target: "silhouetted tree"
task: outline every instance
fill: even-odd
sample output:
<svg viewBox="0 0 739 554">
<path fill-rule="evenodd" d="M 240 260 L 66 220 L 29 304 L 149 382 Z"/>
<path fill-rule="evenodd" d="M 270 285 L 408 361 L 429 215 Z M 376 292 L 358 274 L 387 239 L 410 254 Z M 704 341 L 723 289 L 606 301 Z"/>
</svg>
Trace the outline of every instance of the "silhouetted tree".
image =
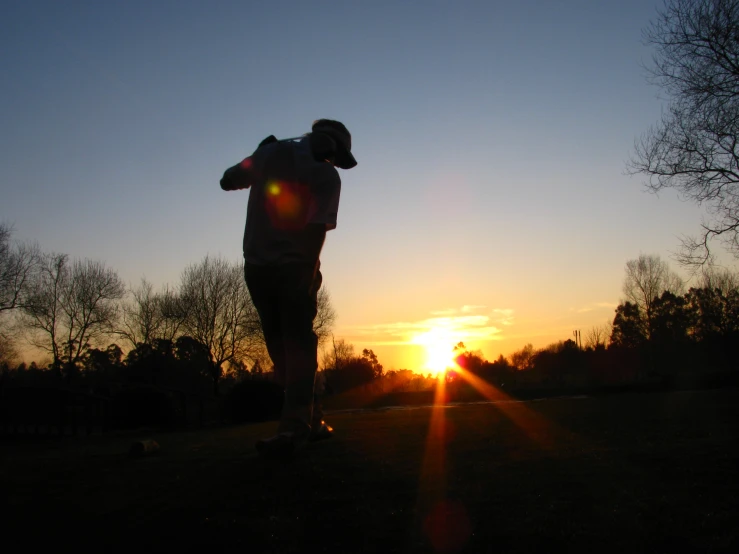
<svg viewBox="0 0 739 554">
<path fill-rule="evenodd" d="M 94 372 L 102 372 L 118 368 L 122 365 L 123 353 L 120 347 L 116 344 L 110 344 L 106 349 L 90 348 L 85 354 L 83 362 L 83 367 L 85 371 Z"/>
<path fill-rule="evenodd" d="M 231 381 L 234 384 L 247 380 L 251 377 L 250 373 L 245 363 L 241 360 L 233 360 L 228 363 L 228 370 L 226 371 L 226 375 Z M 257 367 L 257 373 L 261 373 L 261 367 Z M 255 362 L 255 366 L 259 366 L 259 361 Z"/>
<path fill-rule="evenodd" d="M 718 289 L 725 297 L 732 291 L 739 291 L 739 273 L 730 271 L 729 269 L 710 266 L 706 266 L 701 273 L 700 288 L 713 289 Z"/>
<path fill-rule="evenodd" d="M 612 346 L 625 348 L 638 348 L 644 345 L 647 339 L 645 322 L 637 305 L 628 301 L 619 305 L 616 309 L 616 314 L 614 318 L 612 334 L 610 340 Z"/>
<path fill-rule="evenodd" d="M 685 297 L 676 295 L 666 290 L 653 304 L 653 311 L 652 326 L 650 334 L 653 342 L 665 348 L 673 349 L 678 346 L 684 346 L 688 340 L 688 334 L 694 326 L 692 315 Z"/>
<path fill-rule="evenodd" d="M 154 292 L 152 284 L 142 277 L 140 284 L 129 291 L 130 295 L 127 301 L 122 304 L 122 315 L 117 333 L 129 342 L 134 349 L 140 343 L 151 344 L 156 339 L 175 340 L 187 318 L 188 306 L 176 292 L 167 287 L 160 293 Z"/>
<path fill-rule="evenodd" d="M 185 333 L 208 348 L 211 361 L 209 367 L 213 383 L 214 394 L 218 395 L 218 383 L 223 373 L 223 363 L 246 358 L 256 359 L 264 343 L 258 316 L 244 281 L 243 264 L 232 264 L 221 258 L 205 257 L 202 262 L 188 267 L 183 271 L 180 292 L 182 300 L 189 308 L 183 327 Z"/>
<path fill-rule="evenodd" d="M 372 350 L 364 349 L 361 356 L 353 356 L 354 347 L 341 339 L 335 342 L 336 348 L 326 353 L 324 357 L 324 367 L 323 371 L 328 387 L 335 392 L 343 392 L 372 382 L 382 377 L 383 367 Z"/>
<path fill-rule="evenodd" d="M 11 242 L 12 228 L 8 224 L 0 223 L 0 316 L 4 313 L 26 305 L 31 280 L 34 272 L 38 267 L 40 260 L 40 254 L 36 245 Z"/>
<path fill-rule="evenodd" d="M 586 335 L 585 348 L 593 350 L 601 350 L 607 347 L 612 330 L 611 324 L 607 324 L 601 325 L 595 325 L 588 331 Z"/>
<path fill-rule="evenodd" d="M 0 329 L 0 364 L 3 364 L 9 367 L 14 364 L 18 356 L 17 350 L 12 336 Z"/>
<path fill-rule="evenodd" d="M 118 313 L 118 301 L 123 297 L 125 290 L 123 284 L 115 271 L 106 267 L 104 263 L 89 260 L 68 262 L 67 256 L 62 254 L 50 254 L 44 256 L 40 270 L 33 280 L 27 302 L 23 309 L 25 327 L 29 330 L 32 344 L 50 353 L 53 358 L 53 366 L 57 371 L 66 370 L 69 379 L 78 366 L 85 351 L 113 331 Z"/>
<path fill-rule="evenodd" d="M 371 366 L 373 374 L 373 379 L 377 379 L 381 377 L 383 373 L 383 366 L 379 362 L 377 357 L 373 351 L 369 349 L 363 349 L 362 354 L 362 359 L 364 360 Z"/>
<path fill-rule="evenodd" d="M 666 0 L 664 7 L 646 32 L 646 40 L 656 48 L 653 63 L 649 69 L 651 79 L 667 96 L 669 103 L 667 111 L 660 121 L 643 135 L 635 146 L 635 153 L 630 163 L 630 171 L 648 176 L 647 188 L 655 193 L 666 188 L 673 188 L 683 196 L 707 207 L 711 218 L 703 223 L 703 234 L 697 238 L 688 237 L 683 242 L 682 264 L 703 264 L 710 260 L 709 242 L 717 236 L 739 258 L 739 114 L 739 3 L 735 0 Z"/>
<path fill-rule="evenodd" d="M 111 384 L 113 382 L 118 381 L 121 377 L 123 366 L 123 352 L 117 344 L 110 344 L 107 348 L 103 349 L 93 348 L 89 348 L 85 353 L 82 359 L 82 372 L 85 379 L 89 386 L 95 388 Z"/>
<path fill-rule="evenodd" d="M 623 289 L 626 299 L 637 306 L 645 324 L 645 333 L 648 339 L 650 333 L 653 308 L 652 304 L 665 291 L 669 291 L 675 294 L 681 294 L 683 287 L 682 279 L 675 273 L 670 270 L 669 265 L 656 255 L 640 255 L 638 259 L 628 261 L 625 268 L 625 275 Z"/>
<path fill-rule="evenodd" d="M 469 351 L 463 342 L 459 342 L 454 348 L 453 351 L 455 355 L 455 363 L 460 367 L 473 374 L 480 375 L 483 373 L 486 363 L 480 351 L 473 352 Z"/>
<path fill-rule="evenodd" d="M 321 366 L 326 369 L 341 369 L 355 357 L 353 345 L 348 343 L 343 339 L 332 339 L 332 343 L 326 347 L 321 360 Z"/>
<path fill-rule="evenodd" d="M 332 305 L 329 291 L 323 285 L 319 290 L 317 296 L 317 314 L 314 320 L 313 328 L 318 338 L 319 347 L 324 344 L 332 334 L 331 332 L 336 319 L 336 314 Z"/>
<path fill-rule="evenodd" d="M 522 349 L 511 354 L 511 363 L 518 371 L 525 371 L 531 369 L 533 366 L 533 360 L 535 352 L 532 344 L 527 344 Z"/>
</svg>

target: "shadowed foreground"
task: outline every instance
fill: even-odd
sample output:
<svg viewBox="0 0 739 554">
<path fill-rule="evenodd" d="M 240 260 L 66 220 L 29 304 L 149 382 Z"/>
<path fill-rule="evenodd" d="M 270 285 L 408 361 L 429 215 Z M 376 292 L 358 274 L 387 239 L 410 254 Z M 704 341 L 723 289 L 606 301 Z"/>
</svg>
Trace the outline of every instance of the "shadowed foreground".
<svg viewBox="0 0 739 554">
<path fill-rule="evenodd" d="M 737 547 L 739 442 L 739 390 L 643 394 L 443 408 L 335 414 L 329 421 L 338 429 L 335 439 L 310 446 L 298 459 L 288 463 L 266 463 L 254 456 L 253 441 L 272 430 L 273 423 L 177 433 L 156 433 L 33 442 L 1 441 L 0 483 L 7 509 L 0 545 L 9 546 L 22 534 L 24 547 L 40 544 L 105 551 L 134 546 L 144 553 L 163 546 L 167 552 L 209 551 L 288 552 L 308 551 L 343 552 L 530 552 L 562 548 L 605 551 L 662 551 L 680 546 L 690 550 L 715 551 Z M 137 438 L 154 438 L 162 450 L 152 457 L 130 458 L 128 448 Z"/>
</svg>

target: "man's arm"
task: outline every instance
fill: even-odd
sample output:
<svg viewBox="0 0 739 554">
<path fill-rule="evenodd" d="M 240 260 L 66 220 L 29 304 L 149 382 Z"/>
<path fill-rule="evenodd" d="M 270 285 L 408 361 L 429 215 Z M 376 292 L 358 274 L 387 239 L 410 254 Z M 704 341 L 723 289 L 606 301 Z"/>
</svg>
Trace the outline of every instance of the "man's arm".
<svg viewBox="0 0 739 554">
<path fill-rule="evenodd" d="M 239 163 L 227 169 L 224 173 L 220 181 L 220 185 L 222 189 L 228 191 L 239 190 L 248 188 L 252 185 L 254 180 L 253 163 L 251 156 Z"/>
<path fill-rule="evenodd" d="M 220 181 L 220 185 L 222 189 L 228 191 L 245 189 L 250 187 L 254 183 L 256 178 L 254 165 L 255 163 L 254 156 L 260 148 L 266 145 L 278 141 L 274 135 L 273 134 L 261 141 L 253 155 L 246 158 L 241 162 L 227 169 Z"/>
<path fill-rule="evenodd" d="M 317 266 L 322 248 L 324 244 L 327 230 L 325 224 L 321 223 L 309 223 L 299 235 L 301 250 L 308 255 L 309 259 Z"/>
</svg>

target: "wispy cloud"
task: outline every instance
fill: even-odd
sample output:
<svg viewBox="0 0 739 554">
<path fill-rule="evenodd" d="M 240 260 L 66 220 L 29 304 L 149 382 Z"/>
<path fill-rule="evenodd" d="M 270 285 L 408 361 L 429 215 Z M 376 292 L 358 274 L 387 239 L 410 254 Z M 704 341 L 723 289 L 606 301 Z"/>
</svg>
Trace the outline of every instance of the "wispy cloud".
<svg viewBox="0 0 739 554">
<path fill-rule="evenodd" d="M 495 320 L 498 324 L 506 326 L 512 325 L 514 320 L 513 316 L 514 310 L 510 309 L 493 309 L 493 315 L 496 319 Z"/>
<path fill-rule="evenodd" d="M 571 311 L 575 311 L 577 313 L 585 313 L 593 311 L 598 310 L 604 309 L 615 310 L 618 304 L 613 302 L 595 302 L 582 307 L 576 309 L 571 307 Z"/>
<path fill-rule="evenodd" d="M 473 313 L 487 308 L 481 305 L 466 305 L 459 308 L 452 308 L 432 311 L 429 318 L 413 321 L 392 322 L 347 328 L 348 334 L 360 340 L 380 345 L 398 345 L 417 344 L 430 336 L 437 337 L 442 336 L 447 340 L 455 342 L 464 341 L 477 341 L 498 340 L 502 338 L 500 325 L 511 325 L 513 310 L 507 309 L 494 309 L 487 314 Z"/>
</svg>

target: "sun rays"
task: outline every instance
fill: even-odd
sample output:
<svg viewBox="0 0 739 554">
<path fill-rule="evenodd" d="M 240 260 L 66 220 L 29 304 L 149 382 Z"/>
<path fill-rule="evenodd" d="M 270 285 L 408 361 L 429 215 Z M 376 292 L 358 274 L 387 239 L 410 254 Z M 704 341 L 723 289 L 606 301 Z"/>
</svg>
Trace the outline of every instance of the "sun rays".
<svg viewBox="0 0 739 554">
<path fill-rule="evenodd" d="M 447 457 L 452 433 L 447 418 L 447 406 L 449 399 L 449 384 L 445 378 L 437 380 L 420 473 L 417 509 L 422 518 L 420 522 L 424 533 L 436 552 L 460 551 L 471 537 L 472 527 L 466 508 L 462 502 L 448 494 L 448 487 L 450 468 Z M 485 380 L 454 363 L 448 366 L 453 369 L 455 377 L 473 388 L 484 398 L 489 401 L 525 435 L 535 447 L 548 451 L 554 448 L 557 437 L 575 437 L 522 402 L 510 396 Z M 437 346 L 433 341 L 434 335 L 428 334 L 429 343 L 434 345 L 428 349 L 430 359 Z M 448 342 L 438 343 L 438 349 L 446 353 L 450 351 Z M 437 359 L 441 361 L 447 359 L 440 354 Z M 444 335 L 440 333 L 435 336 L 439 338 Z"/>
</svg>

